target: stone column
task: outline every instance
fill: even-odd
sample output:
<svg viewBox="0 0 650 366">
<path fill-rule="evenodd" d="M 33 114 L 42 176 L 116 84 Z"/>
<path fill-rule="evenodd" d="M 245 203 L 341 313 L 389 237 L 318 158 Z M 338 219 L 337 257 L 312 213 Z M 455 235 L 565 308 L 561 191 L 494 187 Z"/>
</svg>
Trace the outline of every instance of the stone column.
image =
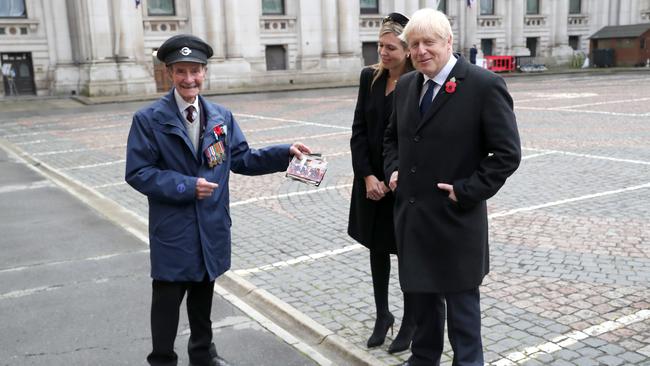
<svg viewBox="0 0 650 366">
<path fill-rule="evenodd" d="M 298 53 L 296 61 L 296 68 L 300 70 L 305 70 L 317 68 L 320 63 L 320 59 L 323 49 L 323 42 L 324 36 L 320 33 L 323 28 L 323 20 L 321 16 L 322 5 L 321 1 L 311 0 L 297 0 L 297 27 L 299 43 L 298 44 Z"/>
<path fill-rule="evenodd" d="M 239 0 L 224 0 L 225 6 L 225 14 L 227 14 L 225 21 L 227 38 L 226 37 L 227 43 L 226 50 L 227 58 L 232 59 L 240 59 L 243 57 L 241 35 L 239 31 L 240 29 L 240 21 L 241 15 L 239 11 Z"/>
<path fill-rule="evenodd" d="M 214 53 L 213 59 L 216 61 L 223 61 L 226 56 L 226 42 L 225 38 L 226 34 L 223 4 L 221 0 L 205 0 L 205 8 L 207 16 L 206 23 L 206 41 L 210 44 L 213 49 Z"/>
<path fill-rule="evenodd" d="M 135 9 L 134 3 L 129 0 L 118 0 L 112 2 L 114 14 L 116 20 L 115 35 L 115 53 L 120 61 L 128 61 L 141 63 L 145 63 L 144 36 L 142 12 Z"/>
<path fill-rule="evenodd" d="M 65 0 L 42 0 L 43 11 L 50 16 L 44 18 L 47 28 L 48 40 L 50 52 L 50 67 L 48 72 L 49 86 L 50 94 L 59 95 L 66 94 L 77 93 L 77 85 L 79 81 L 79 72 L 77 67 L 73 62 L 73 58 L 70 31 L 68 21 L 67 6 Z"/>
<path fill-rule="evenodd" d="M 553 39 L 553 46 L 550 54 L 555 58 L 555 61 L 561 64 L 568 62 L 573 54 L 573 50 L 568 44 L 568 9 L 569 5 L 568 0 L 557 0 L 555 3 L 555 33 Z"/>
<path fill-rule="evenodd" d="M 359 27 L 360 5 L 359 0 L 338 0 L 338 14 L 339 40 L 339 54 L 347 56 L 357 54 L 359 54 L 361 46 L 359 35 Z"/>
<path fill-rule="evenodd" d="M 149 94 L 156 92 L 155 82 L 150 64 L 145 59 L 144 35 L 142 13 L 141 11 L 135 9 L 134 3 L 129 0 L 113 0 L 113 15 L 116 20 L 114 33 L 115 37 L 114 49 L 121 89 L 121 94 Z"/>
<path fill-rule="evenodd" d="M 68 0 L 67 4 L 70 11 L 71 37 L 74 57 L 79 64 L 79 94 L 90 96 L 136 94 L 146 94 L 155 92 L 155 84 L 152 71 L 144 62 L 144 47 L 141 12 L 135 9 L 135 4 L 129 0 L 117 0 L 113 2 L 108 2 L 104 0 Z"/>
<path fill-rule="evenodd" d="M 466 6 L 466 1 L 462 1 L 457 4 L 459 7 L 459 13 L 460 23 L 459 30 L 461 34 L 459 43 L 463 53 L 469 55 L 469 50 L 475 43 L 479 52 L 476 58 L 481 58 L 483 57 L 480 45 L 480 39 L 476 39 L 478 16 L 478 9 L 479 5 L 477 1 L 470 7 Z"/>
<path fill-rule="evenodd" d="M 322 29 L 322 56 L 321 63 L 323 67 L 327 69 L 332 68 L 337 68 L 339 64 L 339 59 L 338 55 L 339 51 L 338 36 L 338 21 L 337 0 L 323 0 L 321 3 Z"/>
<path fill-rule="evenodd" d="M 410 18 L 410 17 L 414 12 L 420 8 L 418 0 L 406 0 L 405 2 L 405 6 L 403 14 Z"/>
<path fill-rule="evenodd" d="M 511 32 L 510 37 L 511 55 L 516 56 L 530 56 L 530 51 L 525 47 L 524 28 L 524 18 L 525 14 L 524 7 L 525 0 L 513 0 L 511 11 Z"/>
<path fill-rule="evenodd" d="M 188 1 L 189 10 L 192 34 L 206 41 L 207 36 L 206 23 L 206 19 L 209 14 L 205 10 L 203 1 L 198 1 Z"/>
<path fill-rule="evenodd" d="M 239 28 L 242 53 L 247 63 L 249 63 L 251 68 L 256 71 L 265 72 L 266 70 L 265 51 L 263 47 L 260 43 L 260 19 L 262 12 L 261 1 L 257 0 L 245 0 L 247 1 L 238 0 L 238 16 L 240 19 Z M 228 17 L 231 14 L 226 13 Z"/>
<path fill-rule="evenodd" d="M 618 20 L 618 24 L 621 25 L 627 25 L 632 24 L 631 4 L 632 0 L 620 0 L 619 7 Z M 634 0 L 635 4 L 639 0 Z"/>
<path fill-rule="evenodd" d="M 361 57 L 361 45 L 359 33 L 360 9 L 360 4 L 359 0 L 338 0 L 339 53 L 342 64 L 341 67 L 345 69 L 350 68 L 357 68 L 363 66 L 363 61 Z"/>
</svg>

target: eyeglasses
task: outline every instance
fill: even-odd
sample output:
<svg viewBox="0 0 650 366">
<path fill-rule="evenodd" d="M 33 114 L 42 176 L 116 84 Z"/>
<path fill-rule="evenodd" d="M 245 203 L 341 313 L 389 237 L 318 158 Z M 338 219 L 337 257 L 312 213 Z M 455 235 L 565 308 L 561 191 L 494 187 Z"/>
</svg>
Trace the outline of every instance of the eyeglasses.
<svg viewBox="0 0 650 366">
<path fill-rule="evenodd" d="M 382 25 L 386 23 L 387 22 L 391 21 L 401 25 L 403 27 L 405 27 L 409 20 L 408 18 L 403 15 L 399 13 L 391 13 L 382 19 Z"/>
</svg>

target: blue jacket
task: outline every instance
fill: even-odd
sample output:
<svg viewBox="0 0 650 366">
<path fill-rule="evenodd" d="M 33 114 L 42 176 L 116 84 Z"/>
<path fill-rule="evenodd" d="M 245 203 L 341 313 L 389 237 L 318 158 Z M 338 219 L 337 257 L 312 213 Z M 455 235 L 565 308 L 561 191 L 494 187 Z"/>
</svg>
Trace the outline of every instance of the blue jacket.
<svg viewBox="0 0 650 366">
<path fill-rule="evenodd" d="M 152 278 L 165 281 L 202 281 L 206 273 L 211 281 L 229 269 L 231 264 L 231 220 L 229 212 L 229 171 L 250 176 L 282 171 L 287 168 L 289 160 L 289 145 L 277 145 L 259 149 L 251 149 L 230 111 L 199 96 L 202 116 L 205 120 L 206 127 L 200 140 L 201 146 L 199 153 L 195 155 L 193 146 L 188 136 L 172 90 L 168 95 L 135 113 L 128 137 L 125 180 L 134 188 L 148 197 L 149 209 L 149 228 L 151 271 Z M 217 135 L 213 132 L 219 124 L 226 133 L 218 138 L 225 143 L 225 160 L 220 164 L 210 168 L 204 151 L 217 142 Z M 195 187 L 198 176 L 219 185 L 211 197 L 201 200 L 195 198 Z"/>
</svg>

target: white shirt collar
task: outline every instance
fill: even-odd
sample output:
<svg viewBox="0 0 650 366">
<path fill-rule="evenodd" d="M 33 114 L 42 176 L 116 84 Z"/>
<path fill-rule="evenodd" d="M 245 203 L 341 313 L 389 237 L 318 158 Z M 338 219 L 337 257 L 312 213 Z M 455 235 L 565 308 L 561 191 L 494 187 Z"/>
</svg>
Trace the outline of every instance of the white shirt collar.
<svg viewBox="0 0 650 366">
<path fill-rule="evenodd" d="M 200 112 L 199 103 L 199 97 L 197 96 L 194 101 L 194 103 L 189 103 L 187 102 L 181 97 L 176 88 L 174 88 L 174 94 L 176 102 L 177 105 L 182 116 L 185 117 L 185 109 L 191 105 L 195 106 L 195 110 L 198 116 L 199 110 Z"/>
<path fill-rule="evenodd" d="M 452 53 L 448 61 L 445 65 L 434 78 L 431 78 L 437 85 L 442 86 L 451 72 L 457 61 L 456 57 Z M 424 79 L 423 85 L 424 83 L 425 85 L 427 81 L 431 79 L 427 75 L 423 73 Z"/>
</svg>

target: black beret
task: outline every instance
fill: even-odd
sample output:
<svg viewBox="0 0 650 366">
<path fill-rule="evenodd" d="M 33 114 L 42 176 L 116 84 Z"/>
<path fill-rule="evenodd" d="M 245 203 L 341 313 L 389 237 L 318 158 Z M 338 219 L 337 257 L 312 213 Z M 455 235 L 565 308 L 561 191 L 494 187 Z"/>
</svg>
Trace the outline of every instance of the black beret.
<svg viewBox="0 0 650 366">
<path fill-rule="evenodd" d="M 389 14 L 383 19 L 382 24 L 388 21 L 392 21 L 399 24 L 403 27 L 405 27 L 409 20 L 409 18 L 399 13 L 395 12 Z"/>
<path fill-rule="evenodd" d="M 164 42 L 157 51 L 156 57 L 167 65 L 179 62 L 194 62 L 196 63 L 207 64 L 207 59 L 213 55 L 213 50 L 208 44 L 196 36 L 185 34 L 179 34 L 171 37 Z"/>
</svg>

